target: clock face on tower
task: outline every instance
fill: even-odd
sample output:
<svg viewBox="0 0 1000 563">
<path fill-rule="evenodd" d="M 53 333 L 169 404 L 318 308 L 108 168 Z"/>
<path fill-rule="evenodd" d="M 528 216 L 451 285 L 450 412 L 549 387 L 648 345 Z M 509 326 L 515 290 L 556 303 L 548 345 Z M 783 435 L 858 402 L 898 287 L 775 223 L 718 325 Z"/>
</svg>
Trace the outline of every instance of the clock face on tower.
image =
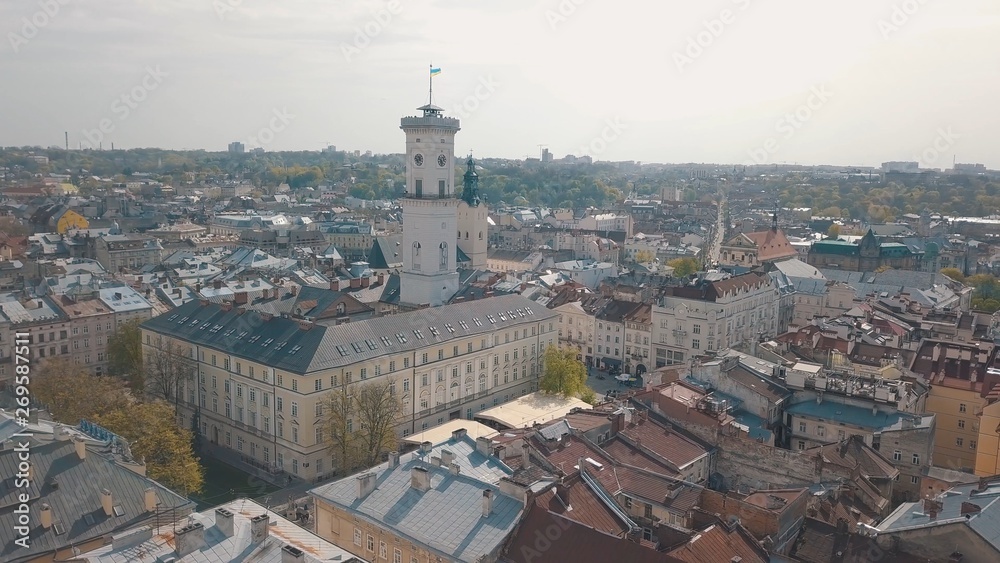
<svg viewBox="0 0 1000 563">
<path fill-rule="evenodd" d="M 419 154 L 414 155 L 414 162 L 416 166 L 422 166 L 423 162 L 423 158 L 422 154 L 417 153 Z"/>
<path fill-rule="evenodd" d="M 440 154 L 437 160 L 438 164 L 440 167 L 444 167 L 446 165 L 447 161 L 447 160 L 446 156 L 442 154 L 441 156 Z"/>
</svg>

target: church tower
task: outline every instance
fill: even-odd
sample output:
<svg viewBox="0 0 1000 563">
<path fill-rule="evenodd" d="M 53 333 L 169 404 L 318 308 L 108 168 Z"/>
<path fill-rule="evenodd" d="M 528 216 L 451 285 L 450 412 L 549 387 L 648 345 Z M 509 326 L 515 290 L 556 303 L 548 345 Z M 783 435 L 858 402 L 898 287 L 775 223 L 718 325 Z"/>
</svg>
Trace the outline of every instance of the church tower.
<svg viewBox="0 0 1000 563">
<path fill-rule="evenodd" d="M 458 119 L 443 116 L 442 108 L 429 104 L 418 108 L 422 115 L 402 118 L 400 127 L 406 134 L 406 192 L 401 202 L 403 213 L 403 267 L 400 277 L 400 306 L 405 309 L 416 308 L 423 305 L 434 307 L 447 303 L 459 289 L 459 278 L 456 270 L 457 252 L 457 204 L 454 187 L 454 139 L 461 126 Z"/>
<path fill-rule="evenodd" d="M 466 163 L 467 169 L 463 178 L 463 190 L 461 199 L 458 204 L 458 246 L 469 258 L 472 269 L 486 269 L 488 228 L 488 209 L 485 203 L 480 198 L 478 188 L 478 175 L 475 169 L 475 162 L 470 156 Z"/>
</svg>

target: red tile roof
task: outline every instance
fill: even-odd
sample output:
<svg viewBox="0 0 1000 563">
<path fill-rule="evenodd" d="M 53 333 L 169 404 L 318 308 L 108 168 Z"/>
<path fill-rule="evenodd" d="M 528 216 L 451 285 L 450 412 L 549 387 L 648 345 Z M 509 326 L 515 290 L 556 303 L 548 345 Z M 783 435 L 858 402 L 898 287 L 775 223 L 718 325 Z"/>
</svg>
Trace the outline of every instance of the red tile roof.
<svg viewBox="0 0 1000 563">
<path fill-rule="evenodd" d="M 750 534 L 737 525 L 731 531 L 721 524 L 717 524 L 709 527 L 695 536 L 688 543 L 669 552 L 671 556 L 688 563 L 725 563 L 731 561 L 733 557 L 737 556 L 741 557 L 741 563 L 769 563 L 769 556 L 760 548 Z"/>
<path fill-rule="evenodd" d="M 638 423 L 632 423 L 622 430 L 621 434 L 633 443 L 652 452 L 678 467 L 682 467 L 696 460 L 707 453 L 702 446 L 652 421 L 640 419 Z"/>
<path fill-rule="evenodd" d="M 563 486 L 552 487 L 535 498 L 535 504 L 553 513 L 558 514 L 581 524 L 618 537 L 624 537 L 630 530 L 581 478 L 578 472 L 565 479 Z"/>
<path fill-rule="evenodd" d="M 512 563 L 618 561 L 632 563 L 678 563 L 678 559 L 628 540 L 617 537 L 572 521 L 560 515 L 551 513 L 536 505 L 530 508 L 508 544 L 503 559 Z"/>
</svg>

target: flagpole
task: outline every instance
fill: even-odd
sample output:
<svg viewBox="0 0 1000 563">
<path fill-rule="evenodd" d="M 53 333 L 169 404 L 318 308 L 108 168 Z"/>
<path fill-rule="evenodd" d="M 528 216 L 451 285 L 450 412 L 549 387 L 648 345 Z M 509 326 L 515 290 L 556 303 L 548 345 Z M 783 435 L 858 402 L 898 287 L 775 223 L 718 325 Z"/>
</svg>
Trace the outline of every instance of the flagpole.
<svg viewBox="0 0 1000 563">
<path fill-rule="evenodd" d="M 433 72 L 429 69 L 429 105 L 432 105 L 432 90 Z M 433 63 L 432 65 L 431 63 L 429 68 L 433 70 Z"/>
</svg>

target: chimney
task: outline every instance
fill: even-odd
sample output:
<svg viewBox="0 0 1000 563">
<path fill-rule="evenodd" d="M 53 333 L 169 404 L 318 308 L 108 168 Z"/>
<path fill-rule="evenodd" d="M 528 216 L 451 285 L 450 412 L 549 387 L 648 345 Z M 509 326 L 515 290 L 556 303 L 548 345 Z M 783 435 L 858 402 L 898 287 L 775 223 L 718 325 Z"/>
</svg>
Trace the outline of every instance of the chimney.
<svg viewBox="0 0 1000 563">
<path fill-rule="evenodd" d="M 215 524 L 219 531 L 227 538 L 233 537 L 234 533 L 234 514 L 226 508 L 217 508 L 215 511 Z"/>
<path fill-rule="evenodd" d="M 50 529 L 52 525 L 52 511 L 48 503 L 42 503 L 40 510 L 40 520 L 41 526 L 45 529 Z"/>
<path fill-rule="evenodd" d="M 350 287 L 353 289 L 357 289 L 361 287 L 361 282 L 360 278 L 352 278 L 350 282 Z"/>
<path fill-rule="evenodd" d="M 981 507 L 975 504 L 967 502 L 962 502 L 960 512 L 961 516 L 968 516 L 972 514 L 977 514 L 981 512 Z"/>
<path fill-rule="evenodd" d="M 428 470 L 422 467 L 414 467 L 411 471 L 411 487 L 422 492 L 427 492 L 430 488 L 430 476 Z"/>
<path fill-rule="evenodd" d="M 360 282 L 362 288 L 368 288 L 370 285 L 370 278 L 366 277 L 365 278 L 361 278 Z"/>
<path fill-rule="evenodd" d="M 330 282 L 330 289 L 334 291 L 339 291 L 340 287 L 340 279 L 338 278 L 333 278 Z"/>
<path fill-rule="evenodd" d="M 217 290 L 220 290 L 222 286 L 222 280 L 217 279 L 213 281 L 213 288 Z"/>
<path fill-rule="evenodd" d="M 32 482 L 36 480 L 36 468 L 34 462 L 30 461 L 28 464 L 28 480 Z"/>
<path fill-rule="evenodd" d="M 437 467 L 441 467 L 442 465 L 442 460 L 440 456 L 432 456 L 431 459 L 431 464 Z"/>
<path fill-rule="evenodd" d="M 456 476 L 460 474 L 460 466 L 456 463 L 450 463 L 449 466 L 449 470 L 452 475 Z"/>
<path fill-rule="evenodd" d="M 528 445 L 526 440 L 521 449 L 522 465 L 522 469 L 531 469 L 530 452 Z"/>
<path fill-rule="evenodd" d="M 84 439 L 80 438 L 76 438 L 74 441 L 75 450 L 77 457 L 81 460 L 86 460 L 86 443 Z"/>
<path fill-rule="evenodd" d="M 476 448 L 477 452 L 484 456 L 489 457 L 491 453 L 491 443 L 489 439 L 484 437 L 477 437 L 476 440 Z"/>
<path fill-rule="evenodd" d="M 106 489 L 102 489 L 100 498 L 102 507 L 104 512 L 106 516 L 111 517 L 113 514 L 113 496 L 110 490 Z"/>
<path fill-rule="evenodd" d="M 57 441 L 66 441 L 70 440 L 70 431 L 60 424 L 57 424 L 55 428 L 54 433 Z"/>
<path fill-rule="evenodd" d="M 384 283 L 385 279 L 384 274 L 380 273 L 377 276 L 377 283 L 381 285 L 382 284 Z"/>
<path fill-rule="evenodd" d="M 305 552 L 291 545 L 284 545 L 281 554 L 281 563 L 299 563 L 305 561 Z"/>
<path fill-rule="evenodd" d="M 259 543 L 266 539 L 269 534 L 269 516 L 265 513 L 251 518 L 251 541 L 254 543 Z"/>
<path fill-rule="evenodd" d="M 154 489 L 150 487 L 145 489 L 143 499 L 144 508 L 146 512 L 155 512 L 158 502 L 156 493 Z"/>
<path fill-rule="evenodd" d="M 445 449 L 441 449 L 441 461 L 443 466 L 447 466 L 455 461 L 456 455 L 451 450 Z"/>
<path fill-rule="evenodd" d="M 220 307 L 223 312 L 230 312 L 232 309 L 233 303 L 227 301 L 222 303 Z"/>
<path fill-rule="evenodd" d="M 625 423 L 625 415 L 624 411 L 616 411 L 612 416 L 612 421 L 611 436 L 616 436 L 624 429 Z"/>
<path fill-rule="evenodd" d="M 493 498 L 494 494 L 491 489 L 487 489 L 483 491 L 482 504 L 482 517 L 489 517 L 492 512 L 493 508 Z"/>
<path fill-rule="evenodd" d="M 423 441 L 420 446 L 420 451 L 423 456 L 430 453 L 433 447 L 432 442 L 428 441 Z"/>
<path fill-rule="evenodd" d="M 247 292 L 237 292 L 234 297 L 234 303 L 237 305 L 245 305 L 248 301 L 248 296 Z"/>
<path fill-rule="evenodd" d="M 388 460 L 389 468 L 395 468 L 399 466 L 399 451 L 393 451 L 388 453 Z"/>
<path fill-rule="evenodd" d="M 458 441 L 462 439 L 467 435 L 467 431 L 464 427 L 453 431 L 452 434 L 452 441 Z"/>
<path fill-rule="evenodd" d="M 291 287 L 290 285 L 290 293 L 293 297 L 297 295 L 297 287 L 296 285 L 292 285 Z"/>
<path fill-rule="evenodd" d="M 203 524 L 196 522 L 177 530 L 175 534 L 175 547 L 178 557 L 182 558 L 205 547 L 204 528 Z"/>
<path fill-rule="evenodd" d="M 356 476 L 357 484 L 357 500 L 362 500 L 367 497 L 370 493 L 374 491 L 376 483 L 376 474 L 371 472 Z"/>
</svg>

